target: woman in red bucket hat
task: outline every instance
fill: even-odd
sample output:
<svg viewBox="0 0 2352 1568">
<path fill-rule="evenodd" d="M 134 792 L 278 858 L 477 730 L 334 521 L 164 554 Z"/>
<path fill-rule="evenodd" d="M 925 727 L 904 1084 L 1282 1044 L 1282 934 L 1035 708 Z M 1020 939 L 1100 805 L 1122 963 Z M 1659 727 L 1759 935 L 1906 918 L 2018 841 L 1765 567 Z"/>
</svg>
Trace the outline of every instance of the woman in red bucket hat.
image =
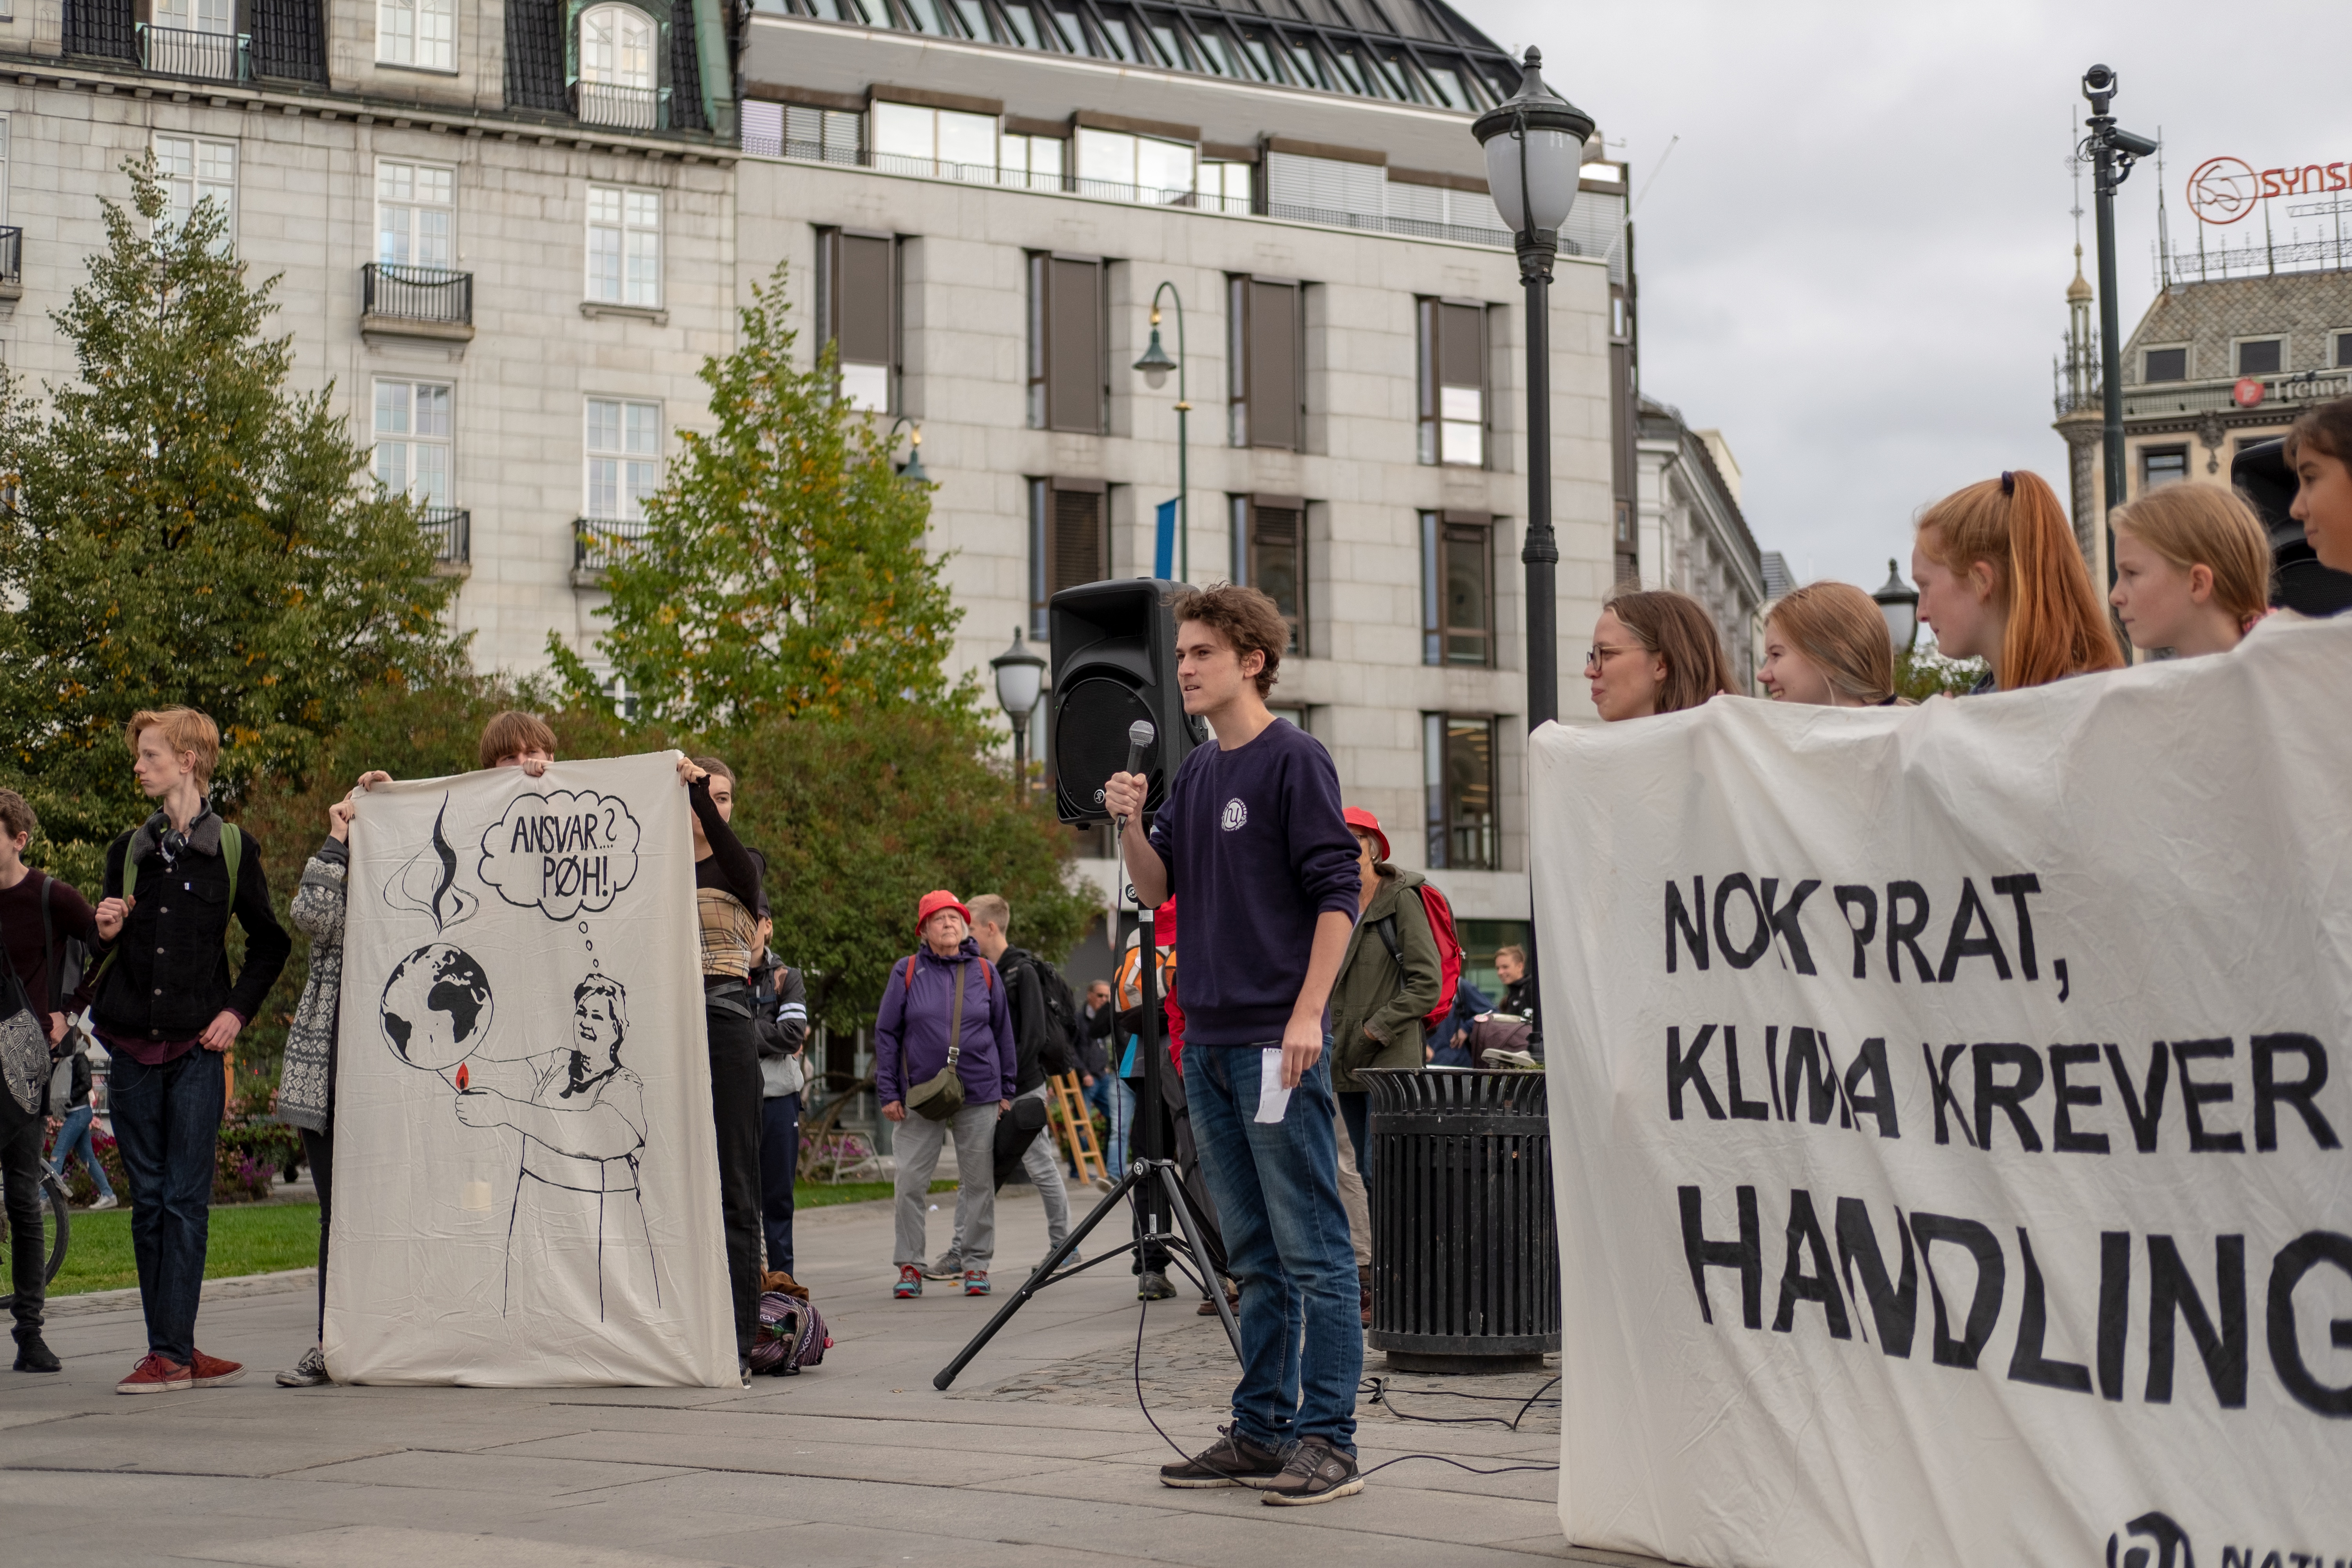
<svg viewBox="0 0 2352 1568">
<path fill-rule="evenodd" d="M 954 1137 L 960 1172 L 955 1233 L 962 1238 L 965 1295 L 986 1296 L 994 1241 L 993 1139 L 996 1121 L 1016 1095 L 1017 1059 L 1004 982 L 970 935 L 970 910 L 951 891 L 935 889 L 919 901 L 917 951 L 892 967 L 876 1024 L 876 1093 L 885 1116 L 896 1124 L 896 1299 L 916 1298 L 921 1291 L 929 1183 L 946 1139 Z M 951 1068 L 961 1102 L 917 1092 Z"/>
</svg>

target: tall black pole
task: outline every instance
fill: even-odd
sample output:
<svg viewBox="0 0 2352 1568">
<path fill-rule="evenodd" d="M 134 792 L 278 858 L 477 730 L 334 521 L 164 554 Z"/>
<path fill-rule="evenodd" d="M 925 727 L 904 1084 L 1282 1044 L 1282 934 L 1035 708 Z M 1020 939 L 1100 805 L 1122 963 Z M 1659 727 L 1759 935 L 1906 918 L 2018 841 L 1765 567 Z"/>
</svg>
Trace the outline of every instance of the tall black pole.
<svg viewBox="0 0 2352 1568">
<path fill-rule="evenodd" d="M 1528 522 L 1521 557 L 1525 570 L 1528 650 L 1528 721 L 1530 731 L 1557 719 L 1559 700 L 1556 573 L 1559 554 L 1552 524 L 1549 404 L 1549 292 L 1557 242 L 1549 232 L 1517 236 L 1526 299 L 1527 326 Z"/>
<path fill-rule="evenodd" d="M 2127 500 L 2125 435 L 2123 425 L 2114 208 L 2115 179 L 2113 149 L 2102 132 L 2113 121 L 2105 115 L 2091 117 L 2095 154 L 2095 211 L 2098 256 L 2105 517 Z M 2104 524 L 2108 588 L 2114 589 L 2116 575 L 2112 522 Z"/>
<path fill-rule="evenodd" d="M 1015 800 L 1026 805 L 1028 794 L 1026 784 L 1026 747 L 1029 715 L 1025 713 L 1013 721 L 1013 740 L 1015 753 L 1014 793 Z"/>
</svg>

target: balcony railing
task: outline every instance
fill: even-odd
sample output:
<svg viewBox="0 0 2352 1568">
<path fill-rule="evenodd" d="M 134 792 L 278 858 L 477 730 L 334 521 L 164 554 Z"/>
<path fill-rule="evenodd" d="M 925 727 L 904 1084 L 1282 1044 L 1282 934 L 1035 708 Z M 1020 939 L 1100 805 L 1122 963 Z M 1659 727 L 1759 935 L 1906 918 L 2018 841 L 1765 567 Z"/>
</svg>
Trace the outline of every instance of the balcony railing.
<svg viewBox="0 0 2352 1568">
<path fill-rule="evenodd" d="M 138 28 L 141 63 L 147 70 L 164 75 L 202 79 L 243 81 L 249 79 L 249 36 L 167 27 L 141 24 Z"/>
<path fill-rule="evenodd" d="M 471 273 L 436 268 L 370 262 L 362 267 L 363 316 L 382 321 L 413 322 L 449 328 L 471 328 Z"/>
<path fill-rule="evenodd" d="M 575 548 L 574 578 L 589 577 L 600 574 L 628 549 L 646 536 L 650 526 L 643 520 L 631 520 L 582 517 L 574 521 Z"/>
<path fill-rule="evenodd" d="M 627 129 L 651 131 L 669 129 L 669 89 L 629 87 L 608 83 L 580 80 L 572 85 L 573 116 L 583 123 Z"/>
<path fill-rule="evenodd" d="M 0 287 L 13 289 L 21 288 L 21 256 L 23 231 L 20 226 L 0 226 Z"/>
<path fill-rule="evenodd" d="M 420 510 L 419 529 L 434 543 L 436 562 L 443 566 L 460 567 L 470 563 L 470 514 L 467 510 L 448 507 L 426 506 Z"/>
</svg>

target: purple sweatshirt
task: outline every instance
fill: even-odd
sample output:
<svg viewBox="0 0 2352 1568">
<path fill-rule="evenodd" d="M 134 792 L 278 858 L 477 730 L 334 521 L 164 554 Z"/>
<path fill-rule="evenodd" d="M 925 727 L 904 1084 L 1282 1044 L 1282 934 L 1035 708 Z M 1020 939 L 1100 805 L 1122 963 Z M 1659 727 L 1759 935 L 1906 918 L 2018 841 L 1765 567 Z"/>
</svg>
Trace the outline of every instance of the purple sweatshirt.
<svg viewBox="0 0 2352 1568">
<path fill-rule="evenodd" d="M 1304 981 L 1319 914 L 1335 910 L 1355 919 L 1359 897 L 1358 846 L 1344 819 L 1336 767 L 1321 744 L 1285 720 L 1276 720 L 1251 742 L 1233 750 L 1204 744 L 1186 757 L 1152 826 L 1151 842 L 1169 867 L 1170 892 L 1182 903 L 1181 990 L 1188 1047 L 1266 1045 L 1279 1042 Z"/>
<path fill-rule="evenodd" d="M 1013 1099 L 1016 1095 L 1017 1055 L 1003 979 L 968 937 L 955 955 L 942 960 L 924 945 L 911 957 L 892 965 L 876 1023 L 877 1102 L 885 1105 L 903 1100 L 907 1089 L 935 1076 L 945 1065 L 957 974 L 962 970 L 964 986 L 958 1069 L 968 1104 Z"/>
</svg>

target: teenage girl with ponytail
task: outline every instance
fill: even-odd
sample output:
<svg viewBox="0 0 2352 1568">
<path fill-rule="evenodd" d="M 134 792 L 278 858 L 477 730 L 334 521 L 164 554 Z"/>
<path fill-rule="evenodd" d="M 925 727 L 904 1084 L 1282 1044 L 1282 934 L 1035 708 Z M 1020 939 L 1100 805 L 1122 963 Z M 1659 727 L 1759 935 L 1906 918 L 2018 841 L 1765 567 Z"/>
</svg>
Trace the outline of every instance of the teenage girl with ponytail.
<svg viewBox="0 0 2352 1568">
<path fill-rule="evenodd" d="M 1976 691 L 2016 690 L 2078 674 L 2118 668 L 2124 662 L 2058 499 L 2044 480 L 2030 471 L 2015 471 L 1964 488 L 1927 508 L 1917 522 L 1911 574 L 1919 590 L 1918 616 L 1933 628 L 1939 651 L 1948 658 L 1983 658 L 1990 668 Z"/>
</svg>

